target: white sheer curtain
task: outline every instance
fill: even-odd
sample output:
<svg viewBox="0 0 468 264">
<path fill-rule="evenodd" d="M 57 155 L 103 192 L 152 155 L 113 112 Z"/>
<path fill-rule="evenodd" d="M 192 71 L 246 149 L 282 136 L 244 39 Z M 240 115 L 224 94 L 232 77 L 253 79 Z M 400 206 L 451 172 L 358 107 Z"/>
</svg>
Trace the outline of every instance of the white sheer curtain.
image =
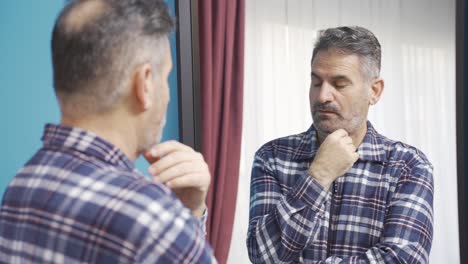
<svg viewBox="0 0 468 264">
<path fill-rule="evenodd" d="M 379 132 L 391 138 L 411 144 L 422 150 L 434 165 L 435 191 L 435 232 L 431 255 L 431 263 L 459 263 L 455 134 L 455 0 L 393 0 L 246 0 L 246 15 L 244 125 L 239 189 L 235 223 L 228 263 L 249 263 L 246 247 L 246 238 L 248 219 L 250 172 L 254 153 L 263 144 L 272 139 L 306 130 L 311 124 L 308 99 L 311 54 L 317 31 L 324 28 L 346 25 L 360 25 L 368 28 L 376 34 L 383 47 L 382 76 L 386 82 L 384 93 L 380 102 L 371 109 L 369 118 Z"/>
</svg>

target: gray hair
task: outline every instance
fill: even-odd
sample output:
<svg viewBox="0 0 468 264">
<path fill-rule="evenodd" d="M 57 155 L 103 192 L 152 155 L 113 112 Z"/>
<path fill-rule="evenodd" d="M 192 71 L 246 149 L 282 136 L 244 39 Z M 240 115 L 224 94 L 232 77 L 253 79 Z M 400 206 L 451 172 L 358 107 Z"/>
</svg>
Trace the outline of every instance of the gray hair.
<svg viewBox="0 0 468 264">
<path fill-rule="evenodd" d="M 111 110 L 122 97 L 131 78 L 130 74 L 137 66 L 146 62 L 150 63 L 155 67 L 160 65 L 168 48 L 165 44 L 167 36 L 173 29 L 174 23 L 167 6 L 163 0 L 75 0 L 69 2 L 58 17 L 53 31 L 52 42 L 52 56 L 54 75 L 54 89 L 61 105 L 62 114 L 102 113 Z"/>
<path fill-rule="evenodd" d="M 358 55 L 364 70 L 362 71 L 364 79 L 368 80 L 379 77 L 381 65 L 381 45 L 373 33 L 366 28 L 355 26 L 353 27 L 344 27 L 330 28 L 319 32 L 318 40 L 316 41 L 313 52 L 312 60 L 319 51 L 326 50 L 335 49 L 345 54 L 354 54 Z"/>
</svg>

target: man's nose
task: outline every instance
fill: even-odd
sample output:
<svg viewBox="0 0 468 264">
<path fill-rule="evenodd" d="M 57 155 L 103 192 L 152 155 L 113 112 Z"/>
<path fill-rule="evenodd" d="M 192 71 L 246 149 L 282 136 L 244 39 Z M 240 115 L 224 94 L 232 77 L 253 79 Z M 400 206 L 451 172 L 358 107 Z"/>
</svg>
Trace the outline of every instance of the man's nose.
<svg viewBox="0 0 468 264">
<path fill-rule="evenodd" d="M 323 82 L 321 86 L 319 88 L 317 100 L 322 103 L 333 101 L 333 97 L 334 87 L 327 82 Z"/>
</svg>

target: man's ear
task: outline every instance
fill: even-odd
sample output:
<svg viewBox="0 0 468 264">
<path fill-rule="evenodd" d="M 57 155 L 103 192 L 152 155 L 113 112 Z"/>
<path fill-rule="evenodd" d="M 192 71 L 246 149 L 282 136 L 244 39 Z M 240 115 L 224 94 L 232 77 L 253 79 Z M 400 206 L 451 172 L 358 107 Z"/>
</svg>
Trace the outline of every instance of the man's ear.
<svg viewBox="0 0 468 264">
<path fill-rule="evenodd" d="M 378 79 L 373 80 L 371 84 L 371 91 L 369 99 L 369 104 L 371 105 L 375 105 L 379 100 L 384 89 L 384 81 L 382 78 L 378 78 Z"/>
<path fill-rule="evenodd" d="M 136 70 L 134 75 L 133 88 L 133 92 L 135 96 L 138 106 L 143 110 L 148 110 L 153 102 L 153 81 L 152 70 L 150 64 L 146 63 L 139 66 Z"/>
</svg>

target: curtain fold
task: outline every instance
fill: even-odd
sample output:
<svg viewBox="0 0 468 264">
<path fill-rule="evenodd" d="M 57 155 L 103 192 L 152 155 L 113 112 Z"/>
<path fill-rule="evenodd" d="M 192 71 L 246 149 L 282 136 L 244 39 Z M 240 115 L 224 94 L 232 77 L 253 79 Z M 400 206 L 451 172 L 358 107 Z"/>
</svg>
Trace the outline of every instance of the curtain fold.
<svg viewBox="0 0 468 264">
<path fill-rule="evenodd" d="M 209 214 L 207 230 L 207 237 L 214 250 L 215 255 L 219 263 L 226 263 L 230 245 L 235 212 L 239 170 L 242 124 L 244 57 L 244 27 L 245 7 L 244 0 L 199 0 L 199 28 L 201 95 L 202 132 L 202 152 L 210 168 L 212 180 L 207 199 Z"/>
</svg>

